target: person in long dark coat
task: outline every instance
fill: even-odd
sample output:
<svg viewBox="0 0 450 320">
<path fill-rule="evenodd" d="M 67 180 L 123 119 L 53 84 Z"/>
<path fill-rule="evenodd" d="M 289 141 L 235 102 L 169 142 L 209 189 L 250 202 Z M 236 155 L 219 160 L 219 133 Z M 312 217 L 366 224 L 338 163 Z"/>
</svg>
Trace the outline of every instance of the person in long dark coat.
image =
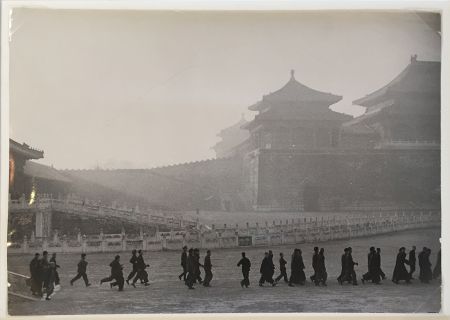
<svg viewBox="0 0 450 320">
<path fill-rule="evenodd" d="M 344 250 L 344 254 L 342 254 L 341 259 L 341 272 L 337 279 L 339 284 L 341 284 L 342 285 L 345 280 L 344 279 L 346 272 L 346 267 L 345 269 L 346 264 L 346 260 L 348 252 L 348 248 L 345 248 Z"/>
<path fill-rule="evenodd" d="M 402 280 L 406 280 L 406 283 L 410 283 L 410 275 L 405 266 L 405 264 L 409 264 L 409 262 L 406 258 L 405 247 L 400 247 L 398 255 L 397 253 L 396 263 L 393 274 L 392 279 L 393 282 L 397 284 Z"/>
<path fill-rule="evenodd" d="M 210 287 L 210 283 L 213 277 L 212 270 L 211 255 L 211 251 L 207 249 L 207 253 L 205 257 L 203 266 L 205 271 L 205 277 L 203 282 L 203 286 L 208 287 Z"/>
<path fill-rule="evenodd" d="M 364 274 L 361 280 L 363 282 L 371 280 L 373 284 L 374 283 L 379 284 L 380 282 L 380 278 L 379 269 L 378 264 L 379 266 L 378 260 L 378 256 L 376 252 L 375 247 L 370 247 L 370 250 L 368 256 L 368 272 Z"/>
<path fill-rule="evenodd" d="M 133 249 L 132 251 L 132 255 L 129 261 L 132 265 L 132 270 L 128 276 L 127 275 L 126 283 L 129 284 L 129 281 L 136 275 L 138 271 L 137 264 L 137 250 Z"/>
<path fill-rule="evenodd" d="M 437 256 L 437 258 L 435 266 L 433 272 L 433 279 L 436 279 L 440 277 L 441 275 L 441 250 L 439 250 Z"/>
<path fill-rule="evenodd" d="M 180 281 L 183 278 L 184 281 L 186 281 L 187 267 L 187 246 L 183 246 L 182 250 L 181 259 L 181 265 L 183 269 L 183 271 L 179 276 Z"/>
<path fill-rule="evenodd" d="M 413 273 L 415 272 L 416 268 L 416 246 L 412 246 L 412 249 L 409 251 L 408 258 L 410 269 L 409 274 L 410 272 L 410 278 L 413 279 Z"/>
<path fill-rule="evenodd" d="M 77 267 L 77 274 L 70 282 L 71 285 L 73 285 L 73 283 L 82 277 L 85 283 L 86 287 L 88 287 L 91 285 L 88 280 L 87 273 L 86 274 L 88 262 L 86 260 L 86 254 L 84 253 L 81 254 L 81 259 L 78 264 Z"/>
<path fill-rule="evenodd" d="M 237 265 L 238 267 L 241 266 L 242 270 L 243 277 L 244 279 L 240 282 L 241 286 L 242 287 L 246 286 L 244 287 L 248 288 L 250 284 L 249 279 L 249 274 L 251 266 L 251 263 L 249 259 L 245 256 L 245 252 L 243 252 L 241 253 L 242 257 L 240 261 L 239 261 Z"/>
<path fill-rule="evenodd" d="M 48 258 L 48 253 L 47 251 L 43 251 L 42 257 L 40 260 L 40 268 L 39 266 L 40 278 L 41 281 L 40 286 L 41 286 L 46 290 L 48 284 L 47 282 L 48 278 L 48 274 L 50 270 L 50 264 Z"/>
<path fill-rule="evenodd" d="M 143 282 L 145 286 L 149 286 L 148 274 L 146 270 L 145 269 L 150 266 L 149 265 L 145 263 L 143 256 L 143 251 L 139 249 L 138 253 L 136 265 L 136 270 L 137 270 L 135 278 L 133 279 L 132 286 L 136 288 L 135 284 L 140 279 L 142 284 Z"/>
<path fill-rule="evenodd" d="M 378 248 L 376 250 L 376 257 L 377 255 L 376 263 L 377 271 L 381 278 L 382 280 L 386 279 L 386 276 L 381 267 L 381 250 L 382 249 Z"/>
<path fill-rule="evenodd" d="M 432 278 L 432 274 L 431 263 L 429 258 L 431 253 L 431 249 L 427 248 L 424 247 L 422 252 L 419 255 L 419 260 L 420 274 L 419 278 L 422 283 L 429 283 Z"/>
<path fill-rule="evenodd" d="M 318 255 L 318 260 L 317 271 L 314 283 L 317 286 L 321 284 L 324 286 L 327 286 L 326 282 L 327 280 L 327 273 L 325 263 L 324 248 L 321 248 Z"/>
<path fill-rule="evenodd" d="M 51 300 L 51 295 L 53 294 L 55 286 L 56 274 L 56 265 L 54 262 L 50 262 L 48 272 L 47 272 L 45 281 L 46 295 L 45 300 Z"/>
<path fill-rule="evenodd" d="M 283 280 L 287 283 L 289 282 L 287 274 L 286 267 L 287 262 L 284 258 L 284 254 L 282 253 L 280 253 L 279 265 L 280 270 L 280 274 L 275 280 L 275 282 L 279 282 L 283 277 L 285 279 Z"/>
<path fill-rule="evenodd" d="M 191 247 L 188 252 L 186 267 L 187 271 L 187 275 L 185 283 L 188 288 L 190 289 L 194 289 L 193 284 L 194 284 L 195 274 L 195 262 L 194 251 Z"/>
<path fill-rule="evenodd" d="M 352 255 L 352 249 L 350 246 L 348 249 L 348 253 L 346 262 L 346 266 L 348 271 L 348 275 L 351 279 L 353 285 L 357 285 L 356 273 L 354 269 L 354 266 L 359 264 L 356 262 L 354 262 Z"/>
<path fill-rule="evenodd" d="M 112 280 L 116 280 L 112 283 L 109 284 L 112 289 L 115 285 L 119 287 L 119 291 L 123 291 L 124 282 L 123 271 L 123 267 L 120 263 L 120 256 L 116 255 L 114 260 L 110 263 L 111 271 L 111 272 L 110 276 L 105 278 L 101 279 L 100 284 L 104 283 L 105 282 L 111 282 Z"/>
<path fill-rule="evenodd" d="M 200 262 L 200 252 L 198 248 L 195 248 L 194 251 L 194 283 L 197 282 L 200 284 L 202 284 L 203 280 L 202 280 L 200 267 L 204 267 L 203 266 Z"/>
<path fill-rule="evenodd" d="M 32 295 L 41 296 L 42 296 L 42 284 L 41 286 L 42 280 L 39 278 L 41 277 L 40 270 L 40 260 L 39 258 L 40 254 L 36 252 L 34 257 L 31 261 L 29 266 L 30 270 L 31 282 L 31 289 Z"/>
<path fill-rule="evenodd" d="M 306 277 L 304 271 L 305 267 L 301 253 L 301 250 L 296 248 L 292 256 L 291 265 L 291 276 L 289 280 L 289 286 L 294 286 L 294 284 L 298 284 L 303 285 L 305 284 Z"/>
<path fill-rule="evenodd" d="M 265 256 L 262 261 L 260 268 L 261 277 L 259 281 L 259 286 L 263 286 L 264 282 L 269 282 L 273 286 L 276 284 L 273 279 L 273 272 L 274 266 L 272 260 L 271 260 L 268 252 L 265 252 Z"/>
<path fill-rule="evenodd" d="M 314 252 L 312 258 L 312 265 L 314 272 L 314 273 L 310 278 L 312 282 L 315 282 L 316 277 L 318 268 L 319 253 L 319 249 L 318 247 L 314 247 Z"/>
<path fill-rule="evenodd" d="M 273 278 L 275 271 L 275 265 L 273 261 L 273 254 L 272 250 L 270 250 L 268 251 L 269 255 L 269 259 L 272 266 L 272 269 L 270 277 L 273 279 Z"/>
<path fill-rule="evenodd" d="M 61 267 L 56 263 L 56 253 L 53 253 L 51 258 L 50 260 L 50 264 L 52 261 L 55 265 L 55 271 L 54 269 L 55 275 L 55 282 L 54 280 L 55 286 L 56 286 L 60 284 L 60 279 L 59 274 L 57 270 L 57 269 Z"/>
</svg>

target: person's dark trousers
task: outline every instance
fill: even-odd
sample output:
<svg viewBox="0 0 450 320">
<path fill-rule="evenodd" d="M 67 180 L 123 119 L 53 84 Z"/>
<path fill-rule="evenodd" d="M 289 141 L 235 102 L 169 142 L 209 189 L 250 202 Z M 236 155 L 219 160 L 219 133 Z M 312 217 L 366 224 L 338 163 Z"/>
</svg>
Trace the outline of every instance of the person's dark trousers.
<svg viewBox="0 0 450 320">
<path fill-rule="evenodd" d="M 118 276 L 112 279 L 115 279 L 115 282 L 112 283 L 111 286 L 117 286 L 119 287 L 119 291 L 123 291 L 124 283 L 125 281 L 123 276 Z"/>
<path fill-rule="evenodd" d="M 205 277 L 203 283 L 204 286 L 209 286 L 211 279 L 212 281 L 213 275 L 211 270 L 205 270 Z"/>
<path fill-rule="evenodd" d="M 82 277 L 84 281 L 86 286 L 88 286 L 89 282 L 88 281 L 87 274 L 85 273 L 79 273 L 71 280 L 71 284 L 72 284 L 76 281 Z"/>
<path fill-rule="evenodd" d="M 134 279 L 133 280 L 133 284 L 135 284 L 140 278 L 141 282 L 147 283 L 149 282 L 148 277 L 148 273 L 144 270 L 139 270 L 136 275 Z"/>
<path fill-rule="evenodd" d="M 60 278 L 58 273 L 55 269 L 55 285 L 59 285 L 60 283 Z"/>
<path fill-rule="evenodd" d="M 133 269 L 130 273 L 127 278 L 127 281 L 131 280 L 138 272 L 137 270 Z"/>
<path fill-rule="evenodd" d="M 269 276 L 262 275 L 259 281 L 259 284 L 264 284 L 264 282 L 269 282 L 267 283 L 273 284 L 274 282 L 273 278 Z"/>
<path fill-rule="evenodd" d="M 415 265 L 413 264 L 411 265 L 410 266 L 410 273 L 409 271 L 410 278 L 414 278 L 412 276 L 416 269 Z"/>
<path fill-rule="evenodd" d="M 281 273 L 275 280 L 275 282 L 278 282 L 281 278 L 285 278 L 284 279 L 285 282 L 289 282 L 287 274 L 286 269 L 282 269 L 281 272 Z"/>
<path fill-rule="evenodd" d="M 195 279 L 195 277 L 192 273 L 188 273 L 186 279 L 186 283 L 185 281 L 186 285 L 190 288 L 193 288 L 193 284 Z"/>
<path fill-rule="evenodd" d="M 187 270 L 186 266 L 183 266 L 183 274 L 182 272 L 179 276 L 180 280 L 183 276 L 183 280 L 186 281 Z"/>
<path fill-rule="evenodd" d="M 249 279 L 249 271 L 242 271 L 242 273 L 244 278 L 241 282 L 241 286 L 246 286 L 247 288 L 250 284 Z"/>
</svg>

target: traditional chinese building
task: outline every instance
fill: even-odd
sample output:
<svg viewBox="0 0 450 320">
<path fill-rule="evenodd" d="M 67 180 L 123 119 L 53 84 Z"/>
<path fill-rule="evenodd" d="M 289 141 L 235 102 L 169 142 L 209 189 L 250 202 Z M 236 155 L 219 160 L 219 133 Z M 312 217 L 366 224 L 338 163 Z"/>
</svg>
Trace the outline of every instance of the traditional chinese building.
<svg viewBox="0 0 450 320">
<path fill-rule="evenodd" d="M 248 140 L 249 134 L 248 130 L 242 128 L 247 122 L 242 114 L 241 119 L 235 124 L 220 131 L 220 132 L 216 135 L 222 139 L 212 147 L 216 154 L 216 158 L 223 158 L 234 157 L 241 154 L 247 150 L 248 146 Z"/>
</svg>

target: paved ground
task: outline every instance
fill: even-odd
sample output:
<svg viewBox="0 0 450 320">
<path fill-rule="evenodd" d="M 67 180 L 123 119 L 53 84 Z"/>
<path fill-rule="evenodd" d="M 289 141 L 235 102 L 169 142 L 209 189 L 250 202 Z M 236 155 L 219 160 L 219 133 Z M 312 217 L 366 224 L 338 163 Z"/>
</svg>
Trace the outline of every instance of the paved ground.
<svg viewBox="0 0 450 320">
<path fill-rule="evenodd" d="M 198 287 L 194 290 L 188 290 L 176 276 L 180 273 L 179 252 L 163 252 L 147 253 L 146 258 L 151 265 L 150 272 L 151 286 L 134 288 L 126 286 L 124 293 L 111 290 L 107 284 L 99 286 L 99 279 L 110 274 L 108 266 L 114 255 L 108 254 L 88 255 L 88 273 L 93 287 L 85 288 L 81 280 L 71 287 L 68 282 L 75 274 L 78 255 L 67 254 L 58 256 L 63 287 L 51 301 L 21 301 L 14 298 L 9 301 L 9 311 L 10 315 L 83 314 L 110 313 L 179 313 L 214 312 L 396 312 L 440 312 L 440 282 L 425 285 L 415 281 L 410 285 L 403 284 L 397 285 L 386 279 L 381 286 L 369 284 L 355 286 L 348 285 L 340 286 L 335 279 L 340 271 L 340 256 L 344 247 L 353 246 L 354 259 L 361 263 L 356 269 L 358 280 L 366 270 L 367 250 L 370 245 L 382 248 L 382 267 L 390 279 L 392 272 L 398 247 L 415 245 L 419 248 L 426 246 L 433 249 L 431 259 L 434 265 L 439 244 L 440 229 L 427 229 L 401 232 L 362 239 L 342 240 L 317 244 L 325 248 L 327 269 L 329 276 L 329 287 L 316 287 L 309 283 L 305 286 L 291 288 L 283 283 L 275 287 L 258 287 L 259 265 L 264 251 L 268 249 L 263 247 L 245 249 L 253 264 L 251 275 L 251 288 L 243 289 L 238 285 L 241 278 L 240 270 L 236 265 L 243 248 L 214 251 L 212 258 L 214 277 L 211 288 Z M 314 244 L 281 246 L 271 248 L 277 256 L 281 250 L 289 257 L 294 247 L 302 247 L 307 276 L 312 275 L 311 258 L 311 251 Z M 28 264 L 32 257 L 12 255 L 8 257 L 8 267 L 10 271 L 27 274 Z M 130 272 L 129 253 L 122 254 L 126 272 Z"/>
</svg>

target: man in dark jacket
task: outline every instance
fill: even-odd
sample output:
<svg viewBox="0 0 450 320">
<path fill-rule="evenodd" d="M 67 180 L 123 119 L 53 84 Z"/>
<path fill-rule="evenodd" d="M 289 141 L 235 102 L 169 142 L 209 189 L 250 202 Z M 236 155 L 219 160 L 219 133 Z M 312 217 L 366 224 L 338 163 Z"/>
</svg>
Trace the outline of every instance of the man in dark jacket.
<svg viewBox="0 0 450 320">
<path fill-rule="evenodd" d="M 109 282 L 113 280 L 116 282 L 110 283 L 110 287 L 118 286 L 119 287 L 119 291 L 123 291 L 124 282 L 123 271 L 123 267 L 120 263 L 120 256 L 116 255 L 114 260 L 110 263 L 111 271 L 111 272 L 110 276 L 102 279 L 101 278 L 100 285 L 105 282 Z"/>
<path fill-rule="evenodd" d="M 212 270 L 211 255 L 211 251 L 207 249 L 207 253 L 205 257 L 203 266 L 205 271 L 205 277 L 203 282 L 203 286 L 208 287 L 210 287 L 210 281 L 211 281 L 213 277 Z"/>
<path fill-rule="evenodd" d="M 416 265 L 416 246 L 412 246 L 412 250 L 409 251 L 409 255 L 408 259 L 410 268 L 409 275 L 410 273 L 410 279 L 414 279 L 413 276 L 414 271 L 415 273 Z"/>
<path fill-rule="evenodd" d="M 51 295 L 53 294 L 55 285 L 55 284 L 56 264 L 54 262 L 50 262 L 49 265 L 48 271 L 46 277 L 48 277 L 44 280 L 46 291 L 46 295 L 45 300 L 51 300 Z"/>
<path fill-rule="evenodd" d="M 422 252 L 420 253 L 418 257 L 420 270 L 420 274 L 419 279 L 420 279 L 422 283 L 429 283 L 430 280 L 432 280 L 432 274 L 431 263 L 429 258 L 431 253 L 431 249 L 424 247 Z"/>
<path fill-rule="evenodd" d="M 327 280 L 327 273 L 325 264 L 324 249 L 325 248 L 321 248 L 319 253 L 318 256 L 318 262 L 317 271 L 315 279 L 315 284 L 316 286 L 320 285 L 320 282 L 323 286 L 327 286 L 326 282 Z"/>
<path fill-rule="evenodd" d="M 394 283 L 398 284 L 400 280 L 404 280 L 407 282 L 405 283 L 410 283 L 410 275 L 405 266 L 405 264 L 409 264 L 409 262 L 406 258 L 405 247 L 400 247 L 398 255 L 397 253 L 396 263 L 393 274 L 392 279 Z"/>
<path fill-rule="evenodd" d="M 264 282 L 269 282 L 273 286 L 277 285 L 276 284 L 273 279 L 274 266 L 272 261 L 268 252 L 265 252 L 265 256 L 262 261 L 260 269 L 261 277 L 259 281 L 259 286 L 263 286 Z"/>
<path fill-rule="evenodd" d="M 372 280 L 372 282 L 375 282 L 376 280 L 376 276 L 377 272 L 374 261 L 376 253 L 375 248 L 376 247 L 370 247 L 370 249 L 368 255 L 368 263 L 367 261 L 368 268 L 368 272 L 364 274 L 361 280 L 364 285 L 365 281 Z"/>
<path fill-rule="evenodd" d="M 148 274 L 146 270 L 145 269 L 150 266 L 149 265 L 145 263 L 143 256 L 143 252 L 144 251 L 140 250 L 138 252 L 138 256 L 136 260 L 136 275 L 134 279 L 133 278 L 132 286 L 136 288 L 135 284 L 140 279 L 142 284 L 143 282 L 145 286 L 149 286 Z"/>
<path fill-rule="evenodd" d="M 357 280 L 356 274 L 354 268 L 355 265 L 358 265 L 358 263 L 353 261 L 352 254 L 352 248 L 350 247 L 348 248 L 347 267 L 349 271 L 349 274 L 351 278 L 353 286 L 354 285 L 358 285 Z"/>
<path fill-rule="evenodd" d="M 246 286 L 244 287 L 248 288 L 250 284 L 249 279 L 249 273 L 251 265 L 251 264 L 250 260 L 246 257 L 245 252 L 243 252 L 241 253 L 242 257 L 241 260 L 238 262 L 237 267 L 242 266 L 242 272 L 244 279 L 240 282 L 242 287 Z"/>
<path fill-rule="evenodd" d="M 181 265 L 183 269 L 183 271 L 179 276 L 179 280 L 180 278 L 180 281 L 183 276 L 183 280 L 186 281 L 187 267 L 187 246 L 185 246 L 181 249 L 183 249 L 181 256 Z"/>
<path fill-rule="evenodd" d="M 129 284 L 129 281 L 136 275 L 138 271 L 137 264 L 137 252 L 134 248 L 132 251 L 132 255 L 129 261 L 132 265 L 132 270 L 128 276 L 126 280 L 126 283 Z"/>
<path fill-rule="evenodd" d="M 54 275 L 55 281 L 54 280 L 55 286 L 56 286 L 60 284 L 60 280 L 59 275 L 57 269 L 61 267 L 56 263 L 56 253 L 53 253 L 51 259 L 50 258 L 50 263 L 52 263 L 52 261 L 55 265 Z"/>
<path fill-rule="evenodd" d="M 42 296 L 42 285 L 40 269 L 40 260 L 39 258 L 40 254 L 36 252 L 34 257 L 31 261 L 29 266 L 30 270 L 31 280 L 31 291 L 33 295 Z"/>
<path fill-rule="evenodd" d="M 312 265 L 314 272 L 314 273 L 310 278 L 312 282 L 315 282 L 316 277 L 317 273 L 318 265 L 319 252 L 319 248 L 318 247 L 314 247 L 314 252 L 312 258 Z"/>
<path fill-rule="evenodd" d="M 188 252 L 186 267 L 187 271 L 187 275 L 185 283 L 188 287 L 190 289 L 194 289 L 193 284 L 194 284 L 195 274 L 195 262 L 194 251 L 191 247 Z"/>
<path fill-rule="evenodd" d="M 275 280 L 275 282 L 277 282 L 283 278 L 285 279 L 283 280 L 287 283 L 289 282 L 287 274 L 286 266 L 287 262 L 284 258 L 284 257 L 283 253 L 280 253 L 279 265 L 280 267 L 280 274 Z"/>
<path fill-rule="evenodd" d="M 345 268 L 346 264 L 346 260 L 348 252 L 348 248 L 345 248 L 344 250 L 344 254 L 342 254 L 341 259 L 341 272 L 337 279 L 340 285 L 342 285 L 345 280 L 346 270 Z"/>
<path fill-rule="evenodd" d="M 73 283 L 82 277 L 85 283 L 86 287 L 90 286 L 91 285 L 88 281 L 88 278 L 86 272 L 88 263 L 86 260 L 86 254 L 84 253 L 81 254 L 81 259 L 78 264 L 77 267 L 77 274 L 70 282 L 71 285 L 73 285 Z"/>
</svg>

